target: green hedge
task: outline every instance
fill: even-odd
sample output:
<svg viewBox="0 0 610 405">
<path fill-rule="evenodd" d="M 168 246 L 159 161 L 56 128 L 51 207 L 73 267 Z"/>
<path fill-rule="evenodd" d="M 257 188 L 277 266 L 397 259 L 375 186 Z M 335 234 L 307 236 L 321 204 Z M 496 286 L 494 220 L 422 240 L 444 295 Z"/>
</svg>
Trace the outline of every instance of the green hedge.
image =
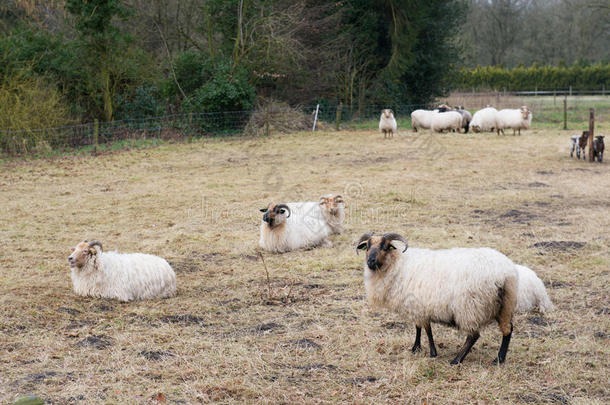
<svg viewBox="0 0 610 405">
<path fill-rule="evenodd" d="M 530 67 L 519 66 L 511 69 L 495 66 L 477 67 L 473 69 L 463 69 L 457 73 L 454 82 L 454 87 L 458 89 L 495 90 L 519 91 L 567 89 L 571 86 L 575 90 L 610 90 L 610 64 L 598 64 L 586 66 L 578 64 L 568 67 L 540 66 L 534 65 Z"/>
</svg>

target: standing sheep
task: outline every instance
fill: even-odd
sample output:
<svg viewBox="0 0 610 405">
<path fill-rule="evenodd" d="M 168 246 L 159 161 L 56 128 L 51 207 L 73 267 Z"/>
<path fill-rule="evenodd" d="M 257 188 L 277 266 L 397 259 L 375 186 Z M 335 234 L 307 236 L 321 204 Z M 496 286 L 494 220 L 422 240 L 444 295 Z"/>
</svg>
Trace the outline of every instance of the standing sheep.
<svg viewBox="0 0 610 405">
<path fill-rule="evenodd" d="M 593 142 L 594 157 L 594 161 L 596 158 L 600 164 L 603 160 L 603 155 L 605 147 L 604 142 L 604 136 L 596 136 Z"/>
<path fill-rule="evenodd" d="M 468 133 L 470 123 L 472 119 L 472 114 L 468 111 L 462 106 L 458 106 L 454 108 L 454 110 L 462 115 L 462 121 L 461 128 L 465 129 L 464 130 L 464 133 Z"/>
<path fill-rule="evenodd" d="M 514 136 L 517 129 L 520 136 L 520 129 L 530 129 L 532 118 L 532 112 L 525 106 L 523 106 L 518 109 L 506 109 L 500 110 L 497 114 L 497 123 L 496 130 L 499 136 L 501 131 L 504 136 L 504 129 L 511 128 L 513 129 L 513 134 Z"/>
<path fill-rule="evenodd" d="M 494 131 L 497 127 L 497 117 L 498 111 L 494 108 L 489 106 L 476 112 L 473 116 L 469 126 L 472 131 L 476 133 L 481 132 L 487 132 Z"/>
<path fill-rule="evenodd" d="M 419 109 L 411 112 L 411 120 L 413 131 L 417 133 L 418 129 L 430 129 L 432 124 L 432 117 L 435 112 L 428 110 Z"/>
<path fill-rule="evenodd" d="M 364 269 L 364 282 L 368 301 L 372 306 L 390 309 L 414 321 L 416 326 L 416 337 L 412 352 L 420 351 L 421 327 L 425 328 L 428 338 L 431 358 L 437 355 L 431 329 L 431 323 L 439 323 L 454 327 L 468 335 L 466 342 L 451 364 L 457 364 L 462 362 L 480 336 L 480 329 L 497 320 L 503 336 L 501 346 L 494 363 L 504 363 L 513 330 L 512 320 L 518 293 L 518 273 L 513 262 L 498 251 L 488 248 L 459 248 L 436 250 L 407 248 L 409 243 L 403 236 L 393 233 L 387 233 L 380 236 L 369 233 L 363 235 L 357 243 L 357 249 L 366 250 Z M 406 246 L 402 252 L 394 247 L 393 241 L 403 242 Z"/>
<path fill-rule="evenodd" d="M 581 151 L 583 155 L 583 159 L 586 159 L 585 149 L 587 144 L 589 135 L 589 131 L 583 131 L 581 135 L 573 135 L 571 138 L 571 148 L 570 157 L 572 157 L 575 150 L 576 152 L 577 159 L 580 159 Z"/>
<path fill-rule="evenodd" d="M 384 134 L 384 138 L 389 137 L 393 137 L 393 135 L 397 130 L 397 125 L 392 109 L 383 109 L 381 115 L 379 125 L 379 130 Z"/>
<path fill-rule="evenodd" d="M 515 265 L 519 275 L 518 294 L 516 307 L 515 311 L 522 313 L 529 312 L 535 309 L 542 313 L 553 311 L 553 305 L 549 297 L 543 282 L 536 274 L 534 271 L 527 267 L 519 265 Z"/>
<path fill-rule="evenodd" d="M 432 116 L 431 125 L 431 129 L 436 132 L 441 132 L 441 133 L 445 130 L 449 130 L 458 131 L 462 126 L 462 115 L 455 111 L 449 111 L 445 112 L 435 112 Z"/>
<path fill-rule="evenodd" d="M 173 297 L 176 292 L 176 277 L 173 270 L 166 260 L 157 256 L 139 253 L 123 254 L 115 252 L 102 252 L 102 244 L 98 241 L 83 241 L 73 248 L 72 253 L 68 258 L 71 270 L 71 276 L 75 293 L 79 295 L 116 299 L 126 302 L 134 300 Z"/>
</svg>

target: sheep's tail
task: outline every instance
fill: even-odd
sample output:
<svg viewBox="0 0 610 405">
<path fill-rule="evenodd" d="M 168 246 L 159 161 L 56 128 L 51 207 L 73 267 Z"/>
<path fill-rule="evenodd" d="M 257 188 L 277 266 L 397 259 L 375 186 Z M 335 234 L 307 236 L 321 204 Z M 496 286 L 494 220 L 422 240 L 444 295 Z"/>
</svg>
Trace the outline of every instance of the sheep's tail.
<svg viewBox="0 0 610 405">
<path fill-rule="evenodd" d="M 517 302 L 518 292 L 518 279 L 514 276 L 510 276 L 505 279 L 501 294 L 501 308 L 497 320 L 503 336 L 509 335 L 512 331 L 512 319 Z"/>
</svg>

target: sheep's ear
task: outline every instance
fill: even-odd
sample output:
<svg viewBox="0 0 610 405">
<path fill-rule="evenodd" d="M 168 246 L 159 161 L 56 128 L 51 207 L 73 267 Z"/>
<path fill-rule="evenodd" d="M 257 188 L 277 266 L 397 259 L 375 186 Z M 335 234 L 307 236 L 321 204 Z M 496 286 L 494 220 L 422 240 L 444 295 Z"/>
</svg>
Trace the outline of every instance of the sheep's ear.
<svg viewBox="0 0 610 405">
<path fill-rule="evenodd" d="M 344 201 L 343 202 L 343 197 L 340 195 L 336 195 L 334 199 L 336 203 L 343 203 Z"/>
<path fill-rule="evenodd" d="M 319 205 L 325 205 L 323 204 L 327 203 L 327 198 L 325 197 L 321 197 L 319 201 Z"/>
<path fill-rule="evenodd" d="M 368 240 L 366 241 L 364 241 L 357 245 L 357 251 L 360 250 L 366 250 L 368 245 Z"/>
<path fill-rule="evenodd" d="M 268 211 L 268 208 L 263 208 L 258 211 L 262 212 L 263 212 L 263 213 Z"/>
<path fill-rule="evenodd" d="M 93 246 L 91 247 L 89 247 L 89 253 L 92 255 L 96 255 L 97 253 L 97 251 L 95 247 Z"/>
<path fill-rule="evenodd" d="M 392 250 L 396 250 L 396 247 L 391 244 L 390 244 L 388 248 L 388 249 Z"/>
</svg>

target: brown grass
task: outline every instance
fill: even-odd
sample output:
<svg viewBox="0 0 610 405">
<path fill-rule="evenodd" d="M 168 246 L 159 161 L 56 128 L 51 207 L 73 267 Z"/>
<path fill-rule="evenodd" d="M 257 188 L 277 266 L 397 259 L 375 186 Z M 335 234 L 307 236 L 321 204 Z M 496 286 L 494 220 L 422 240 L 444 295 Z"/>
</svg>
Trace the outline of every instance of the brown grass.
<svg viewBox="0 0 610 405">
<path fill-rule="evenodd" d="M 557 131 L 533 129 L 522 136 L 413 134 L 405 132 L 386 142 L 378 132 L 309 133 L 250 140 L 213 140 L 105 155 L 6 164 L 0 172 L 0 398 L 4 402 L 32 392 L 55 403 L 144 403 L 164 400 L 168 403 L 466 403 L 609 403 L 610 272 L 610 171 L 607 164 L 592 164 L 568 158 L 569 135 Z M 362 258 L 355 255 L 354 243 L 361 234 L 369 230 L 402 232 L 413 247 L 489 246 L 497 248 L 517 262 L 532 267 L 549 285 L 549 292 L 557 308 L 551 316 L 519 315 L 505 366 L 490 366 L 502 339 L 496 325 L 485 330 L 463 366 L 448 366 L 464 338 L 446 326 L 433 326 L 440 356 L 435 359 L 409 353 L 415 327 L 394 314 L 370 311 L 363 298 Z M 108 300 L 78 297 L 73 294 L 66 260 L 70 248 L 84 238 L 98 238 L 108 250 L 151 252 L 165 257 L 174 265 L 179 281 L 179 294 L 173 299 L 123 304 Z M 269 280 L 257 249 L 259 210 L 271 201 L 314 200 L 327 193 L 342 193 L 349 208 L 345 234 L 333 237 L 334 247 L 278 255 L 263 253 Z M 584 241 L 583 248 L 558 243 L 559 249 L 533 247 L 536 242 Z"/>
</svg>

